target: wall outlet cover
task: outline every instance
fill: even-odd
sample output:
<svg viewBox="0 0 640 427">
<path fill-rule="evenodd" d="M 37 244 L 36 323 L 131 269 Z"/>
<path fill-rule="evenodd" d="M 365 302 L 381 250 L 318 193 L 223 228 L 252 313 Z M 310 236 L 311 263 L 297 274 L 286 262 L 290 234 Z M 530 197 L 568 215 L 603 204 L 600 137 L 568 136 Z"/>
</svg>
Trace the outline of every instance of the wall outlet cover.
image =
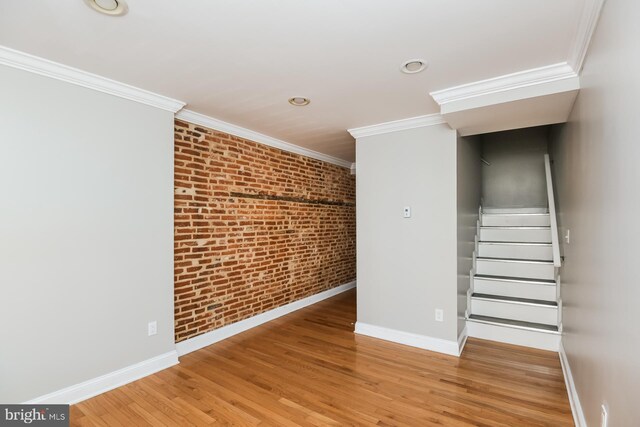
<svg viewBox="0 0 640 427">
<path fill-rule="evenodd" d="M 148 323 L 148 336 L 152 336 L 157 334 L 157 321 L 152 321 Z"/>
</svg>

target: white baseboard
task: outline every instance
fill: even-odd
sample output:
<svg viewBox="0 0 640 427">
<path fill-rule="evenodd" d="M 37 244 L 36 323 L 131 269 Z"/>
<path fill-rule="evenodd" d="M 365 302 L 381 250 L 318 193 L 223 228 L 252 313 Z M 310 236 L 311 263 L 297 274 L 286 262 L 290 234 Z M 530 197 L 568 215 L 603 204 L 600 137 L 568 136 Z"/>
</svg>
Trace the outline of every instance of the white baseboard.
<svg viewBox="0 0 640 427">
<path fill-rule="evenodd" d="M 458 357 L 462 354 L 464 347 L 466 344 L 468 336 L 467 326 L 465 325 L 462 332 L 460 334 L 458 338 Z"/>
<path fill-rule="evenodd" d="M 260 314 L 244 320 L 240 321 L 183 341 L 176 344 L 176 349 L 179 356 L 181 356 L 200 349 L 270 321 L 300 309 L 329 298 L 356 287 L 356 280 L 291 303 Z"/>
<path fill-rule="evenodd" d="M 355 333 L 393 342 L 423 349 L 442 353 L 455 356 L 459 356 L 459 345 L 457 341 L 450 341 L 432 337 L 396 330 L 360 322 L 356 322 L 355 329 Z"/>
<path fill-rule="evenodd" d="M 28 404 L 74 404 L 137 380 L 157 372 L 175 365 L 179 363 L 178 359 L 177 352 L 174 350 L 163 354 L 143 361 L 118 370 L 83 382 L 30 400 L 23 403 Z"/>
<path fill-rule="evenodd" d="M 575 385 L 565 350 L 562 342 L 560 342 L 559 351 L 560 360 L 563 372 L 571 408 L 576 427 L 587 427 L 587 425 Z"/>
</svg>

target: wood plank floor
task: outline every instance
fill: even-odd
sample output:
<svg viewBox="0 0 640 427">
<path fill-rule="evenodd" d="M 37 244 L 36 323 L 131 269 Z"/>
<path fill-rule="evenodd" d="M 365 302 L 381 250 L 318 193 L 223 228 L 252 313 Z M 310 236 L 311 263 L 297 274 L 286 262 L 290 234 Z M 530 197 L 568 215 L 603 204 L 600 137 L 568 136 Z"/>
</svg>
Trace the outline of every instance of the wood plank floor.
<svg viewBox="0 0 640 427">
<path fill-rule="evenodd" d="M 183 357 L 178 365 L 71 407 L 71 426 L 215 425 L 308 426 L 376 425 L 381 426 L 568 426 L 573 424 L 558 354 L 470 338 L 461 359 L 356 335 L 352 332 L 355 319 L 355 291 L 350 291 Z"/>
</svg>

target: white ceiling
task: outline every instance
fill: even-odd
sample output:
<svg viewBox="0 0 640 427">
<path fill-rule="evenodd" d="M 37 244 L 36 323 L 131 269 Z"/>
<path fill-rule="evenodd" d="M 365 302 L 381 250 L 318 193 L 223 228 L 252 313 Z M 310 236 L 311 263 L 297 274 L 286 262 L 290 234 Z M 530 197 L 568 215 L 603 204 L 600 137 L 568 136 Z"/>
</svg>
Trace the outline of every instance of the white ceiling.
<svg viewBox="0 0 640 427">
<path fill-rule="evenodd" d="M 129 0 L 129 14 L 118 18 L 101 15 L 88 8 L 82 0 L 0 0 L 0 44 L 186 102 L 188 109 L 350 162 L 354 159 L 354 141 L 346 129 L 440 112 L 428 92 L 520 71 L 567 61 L 574 47 L 584 0 L 216 0 Z M 431 62 L 428 70 L 415 76 L 399 72 L 402 61 L 421 57 Z M 293 107 L 286 102 L 293 95 L 307 96 L 313 100 L 308 107 Z"/>
</svg>

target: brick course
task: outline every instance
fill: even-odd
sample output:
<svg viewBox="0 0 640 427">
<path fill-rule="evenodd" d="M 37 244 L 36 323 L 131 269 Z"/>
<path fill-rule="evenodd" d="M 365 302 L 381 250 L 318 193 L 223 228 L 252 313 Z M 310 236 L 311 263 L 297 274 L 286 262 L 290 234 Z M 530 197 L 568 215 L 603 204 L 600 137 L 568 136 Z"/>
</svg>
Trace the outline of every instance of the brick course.
<svg viewBox="0 0 640 427">
<path fill-rule="evenodd" d="M 175 337 L 178 342 L 258 314 L 351 281 L 356 278 L 355 223 L 355 178 L 348 169 L 177 120 L 175 124 L 175 297 Z"/>
</svg>

